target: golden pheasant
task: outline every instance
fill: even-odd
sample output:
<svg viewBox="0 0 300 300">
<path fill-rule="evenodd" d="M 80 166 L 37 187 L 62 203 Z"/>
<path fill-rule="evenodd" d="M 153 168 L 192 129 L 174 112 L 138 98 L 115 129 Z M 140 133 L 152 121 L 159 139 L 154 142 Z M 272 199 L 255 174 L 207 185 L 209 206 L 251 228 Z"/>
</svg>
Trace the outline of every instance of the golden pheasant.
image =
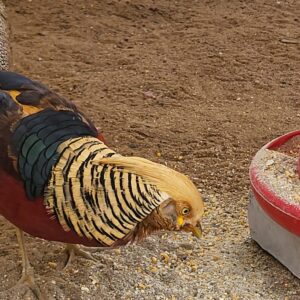
<svg viewBox="0 0 300 300">
<path fill-rule="evenodd" d="M 96 128 L 73 104 L 50 90 L 46 86 L 13 72 L 1 71 L 0 77 L 0 213 L 18 228 L 18 236 L 23 258 L 23 274 L 22 281 L 28 283 L 38 296 L 39 292 L 34 284 L 33 277 L 24 246 L 23 231 L 40 238 L 72 244 L 100 247 L 115 247 L 139 240 L 156 230 L 180 230 L 193 232 L 198 237 L 201 233 L 200 221 L 203 214 L 203 202 L 197 188 L 186 176 L 165 166 L 137 157 L 126 157 L 116 153 L 99 140 Z M 90 256 L 75 246 L 69 246 L 70 252 Z"/>
</svg>

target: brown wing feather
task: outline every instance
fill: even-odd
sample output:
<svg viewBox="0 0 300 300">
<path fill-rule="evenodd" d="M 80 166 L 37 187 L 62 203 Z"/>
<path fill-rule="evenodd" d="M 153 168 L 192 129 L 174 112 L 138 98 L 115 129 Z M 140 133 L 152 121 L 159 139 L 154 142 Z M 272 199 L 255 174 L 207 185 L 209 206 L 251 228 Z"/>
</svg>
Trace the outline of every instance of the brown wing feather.
<svg viewBox="0 0 300 300">
<path fill-rule="evenodd" d="M 56 110 L 70 110 L 81 116 L 83 120 L 92 128 L 96 130 L 94 126 L 74 104 L 63 97 L 52 91 L 47 87 L 38 81 L 34 81 L 20 74 L 12 72 L 4 71 L 0 71 L 0 90 L 10 95 L 13 100 L 17 103 L 22 110 L 23 114 L 19 117 L 21 118 L 47 108 L 52 108 Z"/>
</svg>

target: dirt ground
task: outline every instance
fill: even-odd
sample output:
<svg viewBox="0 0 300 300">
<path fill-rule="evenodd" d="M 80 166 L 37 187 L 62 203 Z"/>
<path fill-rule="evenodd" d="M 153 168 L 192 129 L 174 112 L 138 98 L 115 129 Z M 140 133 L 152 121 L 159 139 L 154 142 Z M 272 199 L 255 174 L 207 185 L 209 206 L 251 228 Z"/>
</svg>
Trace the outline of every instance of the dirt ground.
<svg viewBox="0 0 300 300">
<path fill-rule="evenodd" d="M 6 0 L 12 30 L 11 37 L 14 63 L 12 69 L 41 81 L 75 102 L 102 130 L 109 145 L 122 154 L 140 156 L 169 165 L 189 175 L 203 192 L 206 204 L 203 239 L 199 241 L 185 234 L 157 234 L 139 245 L 96 254 L 99 264 L 78 258 L 67 271 L 60 271 L 63 245 L 26 236 L 27 246 L 38 284 L 49 299 L 285 299 L 300 299 L 300 281 L 291 275 L 284 267 L 263 251 L 250 238 L 247 223 L 247 206 L 249 185 L 248 168 L 252 157 L 261 146 L 274 137 L 299 128 L 300 106 L 300 2 L 295 0 L 286 1 L 256 0 L 252 1 L 186 0 L 118 0 L 87 1 L 49 0 Z M 21 261 L 13 228 L 1 218 L 0 253 L 1 299 L 35 299 L 29 289 L 17 287 L 10 289 L 21 275 Z"/>
</svg>

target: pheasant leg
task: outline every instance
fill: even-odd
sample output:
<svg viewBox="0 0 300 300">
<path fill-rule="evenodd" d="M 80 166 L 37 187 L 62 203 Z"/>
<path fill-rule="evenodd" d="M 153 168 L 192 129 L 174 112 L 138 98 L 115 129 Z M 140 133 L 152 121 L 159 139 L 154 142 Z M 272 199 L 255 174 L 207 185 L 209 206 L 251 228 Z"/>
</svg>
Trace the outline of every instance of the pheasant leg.
<svg viewBox="0 0 300 300">
<path fill-rule="evenodd" d="M 22 272 L 22 276 L 17 285 L 22 284 L 27 285 L 32 291 L 36 297 L 37 299 L 41 300 L 45 299 L 41 292 L 39 288 L 36 284 L 34 278 L 34 274 L 33 269 L 30 264 L 25 246 L 24 240 L 24 236 L 23 231 L 17 228 L 16 233 L 19 245 L 22 258 L 22 268 L 23 266 Z"/>
</svg>

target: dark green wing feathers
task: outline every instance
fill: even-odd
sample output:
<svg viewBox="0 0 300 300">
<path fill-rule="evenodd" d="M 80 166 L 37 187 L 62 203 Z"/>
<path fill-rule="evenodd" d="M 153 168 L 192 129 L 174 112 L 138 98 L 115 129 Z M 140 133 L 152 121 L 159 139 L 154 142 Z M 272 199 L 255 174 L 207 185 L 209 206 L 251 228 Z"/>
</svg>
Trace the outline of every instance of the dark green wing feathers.
<svg viewBox="0 0 300 300">
<path fill-rule="evenodd" d="M 17 125 L 11 139 L 11 152 L 18 157 L 18 170 L 25 184 L 26 191 L 29 198 L 35 198 L 43 195 L 45 185 L 50 176 L 51 169 L 56 162 L 60 154 L 57 150 L 58 146 L 65 141 L 72 138 L 84 136 L 91 136 L 96 137 L 97 133 L 90 128 L 87 124 L 83 122 L 81 118 L 72 111 L 57 111 L 50 109 L 46 109 L 35 114 L 29 116 L 21 120 Z"/>
</svg>

